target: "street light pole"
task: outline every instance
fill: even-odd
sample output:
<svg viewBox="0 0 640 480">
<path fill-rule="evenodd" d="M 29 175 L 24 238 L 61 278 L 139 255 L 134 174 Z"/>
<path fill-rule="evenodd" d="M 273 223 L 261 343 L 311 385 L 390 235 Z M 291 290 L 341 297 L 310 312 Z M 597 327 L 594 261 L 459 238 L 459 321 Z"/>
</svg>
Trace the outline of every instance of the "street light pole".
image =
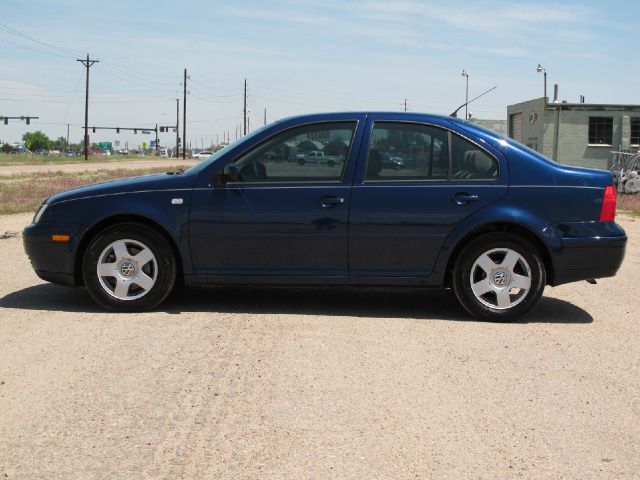
<svg viewBox="0 0 640 480">
<path fill-rule="evenodd" d="M 547 98 L 547 74 L 546 69 L 539 64 L 536 70 L 539 73 L 543 72 L 544 76 L 544 107 L 546 111 L 548 99 Z"/>
<path fill-rule="evenodd" d="M 463 68 L 462 75 L 462 76 L 466 77 L 466 82 L 465 103 L 465 119 L 468 120 L 468 94 L 469 76 L 468 72 L 466 72 Z"/>
</svg>

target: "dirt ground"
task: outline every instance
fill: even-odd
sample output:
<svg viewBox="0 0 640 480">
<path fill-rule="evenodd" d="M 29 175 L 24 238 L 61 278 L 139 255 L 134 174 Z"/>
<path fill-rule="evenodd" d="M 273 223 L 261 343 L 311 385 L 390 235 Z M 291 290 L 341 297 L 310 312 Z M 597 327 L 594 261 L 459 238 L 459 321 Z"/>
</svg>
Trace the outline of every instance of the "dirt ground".
<svg viewBox="0 0 640 480">
<path fill-rule="evenodd" d="M 53 172 L 74 172 L 91 171 L 128 168 L 133 169 L 160 167 L 172 167 L 178 165 L 190 166 L 195 165 L 199 161 L 191 159 L 168 159 L 154 158 L 149 160 L 134 160 L 91 162 L 83 163 L 79 162 L 73 163 L 57 163 L 22 165 L 0 165 L 0 175 L 10 175 L 24 173 Z"/>
<path fill-rule="evenodd" d="M 190 291 L 172 297 L 159 311 L 142 314 L 111 314 L 98 309 L 85 292 L 43 283 L 33 274 L 18 236 L 0 240 L 2 275 L 0 285 L 0 478 L 156 479 L 373 479 L 438 478 L 461 479 L 640 479 L 640 303 L 638 293 L 640 262 L 640 220 L 620 217 L 630 239 L 626 260 L 618 276 L 592 285 L 583 282 L 547 289 L 538 309 L 514 324 L 481 323 L 467 316 L 449 292 L 222 288 Z M 32 215 L 0 216 L 0 232 L 21 230 Z"/>
</svg>

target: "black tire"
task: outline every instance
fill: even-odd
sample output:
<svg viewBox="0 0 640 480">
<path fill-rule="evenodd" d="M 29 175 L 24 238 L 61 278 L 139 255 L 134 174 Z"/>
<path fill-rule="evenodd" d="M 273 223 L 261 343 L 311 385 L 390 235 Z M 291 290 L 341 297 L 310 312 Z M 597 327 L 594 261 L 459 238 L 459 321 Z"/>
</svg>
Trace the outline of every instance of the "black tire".
<svg viewBox="0 0 640 480">
<path fill-rule="evenodd" d="M 327 164 L 329 167 L 333 167 L 335 164 L 336 163 L 332 160 L 329 160 L 327 163 Z"/>
<path fill-rule="evenodd" d="M 303 166 L 305 164 L 305 160 L 303 159 L 298 159 L 297 161 L 298 165 Z"/>
<path fill-rule="evenodd" d="M 135 223 L 121 223 L 109 227 L 98 233 L 91 241 L 84 254 L 82 262 L 82 271 L 85 285 L 92 298 L 105 309 L 117 311 L 144 311 L 152 309 L 161 303 L 173 289 L 177 274 L 177 262 L 173 251 L 167 240 L 156 230 L 146 225 Z M 127 255 L 137 264 L 135 254 L 141 252 L 145 247 L 152 253 L 154 258 L 134 270 L 136 276 L 144 271 L 145 275 L 154 278 L 154 283 L 146 290 L 135 283 L 135 277 L 126 278 L 122 276 L 121 269 L 114 269 L 114 276 L 98 276 L 98 262 L 107 258 L 114 261 L 113 265 L 117 265 L 115 249 L 107 250 L 111 245 L 124 240 L 129 242 L 124 242 Z M 132 282 L 127 288 L 127 293 L 131 298 L 123 299 L 116 297 L 118 278 L 123 282 Z M 100 262 L 104 265 L 112 263 Z"/>
<path fill-rule="evenodd" d="M 464 247 L 456 261 L 453 273 L 453 284 L 456 295 L 461 304 L 469 313 L 482 320 L 501 322 L 508 322 L 524 315 L 536 306 L 542 295 L 546 282 L 546 274 L 543 262 L 538 251 L 531 243 L 516 235 L 505 233 L 488 233 L 474 240 Z M 507 252 L 516 252 L 508 258 L 518 258 L 512 269 L 507 266 L 512 261 L 507 261 Z M 489 275 L 479 263 L 485 264 L 488 258 L 493 263 L 489 263 L 491 272 Z M 531 284 L 528 289 L 515 287 L 519 281 L 526 285 L 527 281 Z M 480 295 L 475 294 L 471 284 L 474 283 L 476 290 Z M 492 288 L 482 295 L 481 291 L 488 287 Z M 504 305 L 498 305 L 501 299 Z"/>
</svg>

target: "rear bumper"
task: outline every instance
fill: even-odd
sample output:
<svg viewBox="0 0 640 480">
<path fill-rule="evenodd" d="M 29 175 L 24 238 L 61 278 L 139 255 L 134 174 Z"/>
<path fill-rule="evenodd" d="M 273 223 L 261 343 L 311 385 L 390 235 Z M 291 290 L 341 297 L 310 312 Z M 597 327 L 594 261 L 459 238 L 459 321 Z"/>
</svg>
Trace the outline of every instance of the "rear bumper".
<svg viewBox="0 0 640 480">
<path fill-rule="evenodd" d="M 556 254 L 553 260 L 554 270 L 551 285 L 555 286 L 576 281 L 601 278 L 614 276 L 622 264 L 625 254 L 627 239 L 626 235 L 611 237 L 573 238 L 566 238 L 562 240 L 564 248 L 561 253 Z"/>
<path fill-rule="evenodd" d="M 29 224 L 23 231 L 23 242 L 24 248 L 37 275 L 45 281 L 70 286 L 77 286 L 78 282 L 74 274 L 76 249 L 81 230 L 79 225 L 67 223 L 53 224 L 45 223 Z M 51 236 L 55 234 L 65 234 L 70 235 L 70 240 L 64 243 L 51 241 Z"/>
</svg>

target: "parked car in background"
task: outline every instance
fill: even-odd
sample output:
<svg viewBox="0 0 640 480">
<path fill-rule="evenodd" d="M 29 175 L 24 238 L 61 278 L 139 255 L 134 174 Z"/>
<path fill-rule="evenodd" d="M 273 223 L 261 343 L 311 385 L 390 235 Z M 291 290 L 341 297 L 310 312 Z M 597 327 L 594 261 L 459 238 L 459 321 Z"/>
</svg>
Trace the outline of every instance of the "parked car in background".
<svg viewBox="0 0 640 480">
<path fill-rule="evenodd" d="M 193 158 L 200 160 L 206 159 L 207 158 L 214 154 L 213 153 L 212 151 L 201 151 L 193 156 Z"/>
<path fill-rule="evenodd" d="M 49 154 L 48 150 L 44 149 L 38 149 L 33 152 L 35 155 L 46 156 Z"/>
<path fill-rule="evenodd" d="M 25 147 L 23 146 L 13 146 L 11 149 L 10 153 L 12 154 L 16 154 L 31 153 L 31 151 Z"/>
<path fill-rule="evenodd" d="M 152 309 L 161 303 L 179 280 L 188 286 L 239 284 L 386 286 L 404 288 L 452 288 L 463 307 L 478 318 L 499 321 L 514 320 L 534 308 L 543 294 L 544 286 L 614 276 L 623 261 L 627 236 L 615 221 L 616 193 L 610 172 L 560 165 L 521 144 L 462 119 L 413 113 L 363 113 L 310 114 L 282 120 L 257 130 L 187 170 L 137 177 L 72 189 L 47 198 L 23 233 L 24 247 L 37 274 L 45 280 L 71 286 L 84 286 L 96 302 L 107 309 L 133 311 Z M 345 158 L 337 168 L 302 168 L 294 163 L 268 158 L 267 153 L 293 148 L 310 138 L 319 143 L 346 146 Z M 398 169 L 383 163 L 384 156 L 401 155 L 406 167 Z"/>
<path fill-rule="evenodd" d="M 331 167 L 337 164 L 342 161 L 341 157 L 337 155 L 325 155 L 325 153 L 321 151 L 309 151 L 311 152 L 296 155 L 296 160 L 299 165 L 312 164 L 321 164 L 326 165 Z"/>
<path fill-rule="evenodd" d="M 405 160 L 400 156 L 389 153 L 382 157 L 382 168 L 389 168 L 394 170 L 398 170 L 405 167 Z"/>
</svg>

